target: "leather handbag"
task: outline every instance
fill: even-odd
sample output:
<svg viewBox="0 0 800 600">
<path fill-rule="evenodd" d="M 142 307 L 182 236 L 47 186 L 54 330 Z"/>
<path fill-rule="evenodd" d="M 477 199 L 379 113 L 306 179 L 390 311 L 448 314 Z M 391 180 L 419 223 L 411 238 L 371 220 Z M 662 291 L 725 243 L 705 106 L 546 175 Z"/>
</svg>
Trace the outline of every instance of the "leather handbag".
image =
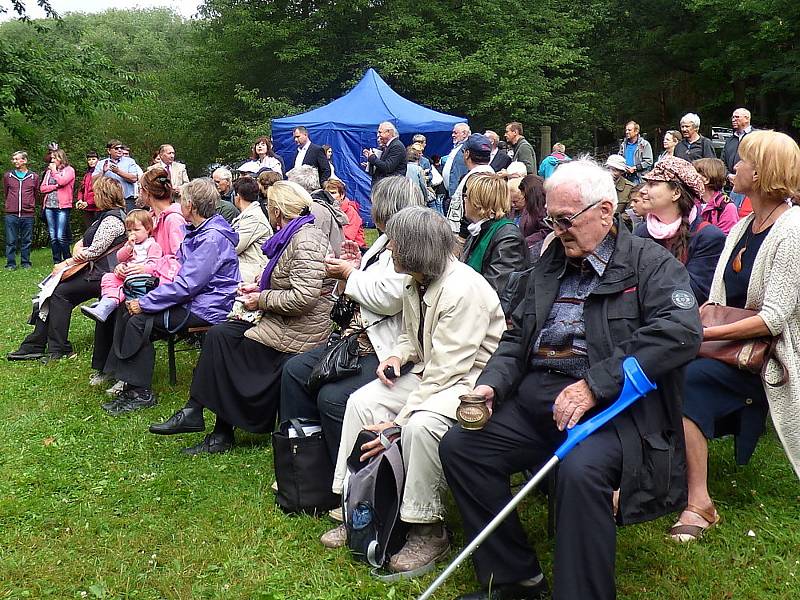
<svg viewBox="0 0 800 600">
<path fill-rule="evenodd" d="M 323 385 L 343 379 L 360 373 L 361 367 L 359 363 L 358 337 L 365 329 L 360 329 L 343 337 L 339 332 L 334 332 L 330 335 L 325 353 L 311 371 L 306 385 L 311 394 L 315 394 Z"/>
<path fill-rule="evenodd" d="M 278 487 L 276 502 L 281 509 L 288 513 L 305 513 L 318 514 L 336 507 L 340 502 L 331 490 L 334 473 L 334 467 L 331 461 L 320 423 L 304 419 L 292 419 L 281 424 L 280 429 L 272 434 L 272 441 L 275 475 Z"/>
<path fill-rule="evenodd" d="M 776 342 L 776 338 L 771 336 L 765 336 L 756 338 L 735 340 L 718 340 L 702 342 L 699 352 L 698 357 L 715 359 L 744 371 L 759 374 L 766 384 L 775 387 L 785 384 L 788 379 L 788 373 L 785 368 L 774 355 Z M 756 316 L 758 311 L 737 308 L 711 303 L 707 303 L 700 307 L 701 320 L 704 328 L 734 323 L 749 317 Z M 782 369 L 781 381 L 775 383 L 769 383 L 764 377 L 766 369 L 770 359 L 774 360 L 779 363 Z"/>
</svg>

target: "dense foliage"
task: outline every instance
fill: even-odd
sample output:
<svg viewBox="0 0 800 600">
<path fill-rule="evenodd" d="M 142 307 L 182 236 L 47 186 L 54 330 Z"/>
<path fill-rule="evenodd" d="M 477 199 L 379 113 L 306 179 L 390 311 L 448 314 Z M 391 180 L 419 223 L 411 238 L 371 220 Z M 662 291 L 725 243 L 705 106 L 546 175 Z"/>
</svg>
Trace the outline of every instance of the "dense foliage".
<svg viewBox="0 0 800 600">
<path fill-rule="evenodd" d="M 634 117 L 653 140 L 689 110 L 700 113 L 706 133 L 711 125 L 727 125 L 731 109 L 741 104 L 753 109 L 755 124 L 789 130 L 800 126 L 800 4 L 792 0 L 648 0 L 635 3 L 607 0 L 566 3 L 553 0 L 445 0 L 423 3 L 406 0 L 266 0 L 206 0 L 197 19 L 188 21 L 166 10 L 112 11 L 97 15 L 71 14 L 57 20 L 3 23 L 0 33 L 0 155 L 24 146 L 38 159 L 50 140 L 58 140 L 76 160 L 88 148 L 101 148 L 108 137 L 120 137 L 132 145 L 135 157 L 144 164 L 157 144 L 170 140 L 195 176 L 215 163 L 243 159 L 254 136 L 269 133 L 269 119 L 323 104 L 350 88 L 371 65 L 401 94 L 434 108 L 468 117 L 475 128 L 500 128 L 512 118 L 524 122 L 533 138 L 541 125 L 552 125 L 555 137 L 574 149 L 588 150 L 621 137 L 622 123 Z"/>
</svg>

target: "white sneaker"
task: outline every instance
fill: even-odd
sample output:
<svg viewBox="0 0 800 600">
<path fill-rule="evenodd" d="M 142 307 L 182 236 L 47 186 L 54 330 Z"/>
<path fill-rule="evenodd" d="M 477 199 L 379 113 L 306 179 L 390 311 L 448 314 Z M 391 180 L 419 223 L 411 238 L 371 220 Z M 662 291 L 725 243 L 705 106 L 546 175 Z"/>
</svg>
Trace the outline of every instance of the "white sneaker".
<svg viewBox="0 0 800 600">
<path fill-rule="evenodd" d="M 110 396 L 116 396 L 120 394 L 124 390 L 125 382 L 121 381 L 117 381 L 116 383 L 106 390 L 106 394 Z"/>
<path fill-rule="evenodd" d="M 89 381 L 89 385 L 95 387 L 103 384 L 111 380 L 111 376 L 101 371 L 94 371 L 90 377 Z"/>
</svg>

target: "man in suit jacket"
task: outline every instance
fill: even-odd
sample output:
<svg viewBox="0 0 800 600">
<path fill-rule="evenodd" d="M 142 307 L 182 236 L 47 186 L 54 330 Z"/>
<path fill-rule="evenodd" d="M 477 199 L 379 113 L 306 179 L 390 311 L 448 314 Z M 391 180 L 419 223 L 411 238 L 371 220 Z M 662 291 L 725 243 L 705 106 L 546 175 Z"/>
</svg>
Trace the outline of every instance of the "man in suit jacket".
<svg viewBox="0 0 800 600">
<path fill-rule="evenodd" d="M 185 165 L 182 163 L 175 161 L 175 150 L 173 146 L 169 144 L 162 144 L 159 149 L 158 158 L 155 163 L 148 168 L 148 170 L 157 167 L 161 167 L 165 169 L 170 177 L 170 179 L 173 189 L 177 190 L 182 184 L 190 182 Z"/>
<path fill-rule="evenodd" d="M 490 155 L 490 159 L 489 166 L 496 172 L 498 172 L 505 169 L 512 161 L 505 149 L 500 149 L 499 144 L 500 140 L 499 135 L 494 131 L 488 130 L 483 134 L 491 141 L 492 149 Z"/>
<path fill-rule="evenodd" d="M 399 140 L 397 128 L 390 122 L 386 121 L 381 123 L 378 128 L 378 140 L 382 148 L 380 157 L 371 149 L 363 149 L 363 155 L 367 160 L 373 185 L 383 178 L 396 175 L 405 176 L 407 163 L 405 145 Z"/>
<path fill-rule="evenodd" d="M 325 152 L 320 145 L 312 143 L 308 135 L 308 131 L 304 126 L 299 126 L 293 130 L 293 137 L 298 149 L 294 157 L 289 166 L 290 169 L 304 165 L 308 165 L 313 167 L 318 170 L 319 180 L 321 184 L 328 180 L 331 176 L 330 163 Z"/>
</svg>

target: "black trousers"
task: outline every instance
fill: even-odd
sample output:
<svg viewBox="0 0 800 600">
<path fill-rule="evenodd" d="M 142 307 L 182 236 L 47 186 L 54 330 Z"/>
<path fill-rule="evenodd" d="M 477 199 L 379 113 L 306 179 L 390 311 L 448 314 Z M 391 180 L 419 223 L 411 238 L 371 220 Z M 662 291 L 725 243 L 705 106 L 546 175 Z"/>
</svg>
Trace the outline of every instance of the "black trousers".
<svg viewBox="0 0 800 600">
<path fill-rule="evenodd" d="M 191 313 L 183 306 L 173 307 L 157 313 L 142 313 L 130 316 L 123 304 L 116 312 L 113 349 L 109 352 L 103 371 L 132 386 L 147 388 L 151 387 L 155 361 L 155 350 L 151 341 L 163 338 L 180 325 L 179 332 L 189 328 L 210 325 L 207 321 Z M 149 336 L 145 336 L 148 320 L 152 320 L 152 328 Z M 117 348 L 125 358 L 117 356 Z"/>
<path fill-rule="evenodd" d="M 375 379 L 379 361 L 375 354 L 366 355 L 359 358 L 361 373 L 340 381 L 329 383 L 321 387 L 316 395 L 311 395 L 306 386 L 309 375 L 326 350 L 326 344 L 291 358 L 284 364 L 281 382 L 280 420 L 284 421 L 294 418 L 304 418 L 321 421 L 325 439 L 332 462 L 336 463 L 341 436 L 343 419 L 350 394 Z"/>
<path fill-rule="evenodd" d="M 537 469 L 550 458 L 565 436 L 556 429 L 552 416 L 552 404 L 559 392 L 575 380 L 563 375 L 545 372 L 532 372 L 524 378 L 516 394 L 501 406 L 482 430 L 471 431 L 458 427 L 452 427 L 440 443 L 440 454 L 446 478 L 462 516 L 466 538 L 473 539 L 511 499 L 510 476 L 525 469 Z M 569 454 L 559 466 L 556 493 L 556 533 L 553 596 L 554 600 L 603 600 L 615 598 L 615 579 L 616 526 L 612 511 L 612 491 L 618 487 L 621 473 L 622 449 L 614 427 L 605 427 L 594 434 Z M 517 513 L 509 516 L 479 548 L 473 556 L 478 579 L 483 586 L 511 583 L 536 576 L 542 571 L 537 558 L 528 542 Z"/>
<path fill-rule="evenodd" d="M 64 353 L 71 353 L 73 349 L 68 337 L 72 311 L 78 305 L 92 298 L 100 296 L 100 279 L 88 280 L 79 273 L 72 278 L 58 284 L 49 299 L 49 309 L 47 321 L 43 321 L 36 315 L 34 321 L 34 331 L 26 337 L 20 347 L 20 351 L 33 352 L 44 352 L 46 348 L 48 352 L 57 354 Z"/>
</svg>

